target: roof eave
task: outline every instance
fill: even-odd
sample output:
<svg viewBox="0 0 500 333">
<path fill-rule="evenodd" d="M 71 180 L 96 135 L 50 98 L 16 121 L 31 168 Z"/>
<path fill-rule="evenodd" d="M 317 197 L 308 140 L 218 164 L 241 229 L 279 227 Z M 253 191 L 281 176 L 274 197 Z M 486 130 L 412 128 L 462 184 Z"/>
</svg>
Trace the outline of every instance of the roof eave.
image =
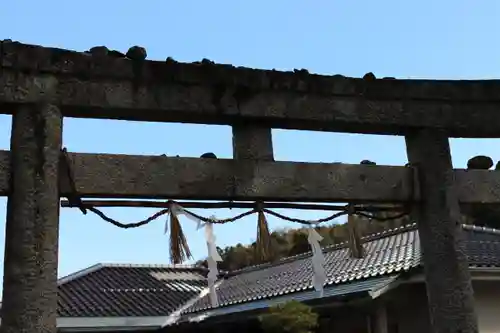
<svg viewBox="0 0 500 333">
<path fill-rule="evenodd" d="M 369 289 L 347 291 L 344 293 L 329 295 L 327 290 L 322 297 L 320 293 L 313 291 L 312 287 L 304 291 L 286 294 L 271 298 L 266 298 L 219 307 L 217 308 L 185 313 L 178 322 L 198 322 L 210 320 L 216 317 L 221 317 L 241 312 L 248 313 L 251 311 L 257 311 L 265 309 L 271 306 L 292 300 L 296 300 L 311 304 L 312 306 L 327 303 L 332 304 L 332 302 L 343 303 L 347 302 L 353 299 L 366 298 L 375 299 L 397 285 L 400 274 L 384 277 L 377 277 L 380 284 L 367 288 Z"/>
<path fill-rule="evenodd" d="M 175 324 L 181 325 L 199 322 L 210 323 L 222 321 L 233 321 L 228 318 L 238 318 L 242 316 L 246 319 L 255 318 L 257 317 L 269 308 L 271 299 L 266 299 L 248 303 L 244 303 L 203 311 L 196 312 L 183 315 L 179 321 Z M 327 302 L 330 306 L 335 303 L 336 305 L 345 304 L 351 301 L 361 299 L 371 298 L 371 295 L 369 291 L 360 291 L 358 292 L 354 292 L 347 295 L 324 298 L 315 298 L 302 301 L 314 308 L 319 307 L 323 307 Z M 294 300 L 293 296 L 290 300 Z M 248 307 L 251 303 L 252 307 Z"/>
<path fill-rule="evenodd" d="M 57 318 L 57 324 L 58 332 L 108 332 L 110 331 L 117 332 L 139 330 L 144 331 L 161 329 L 162 324 L 167 320 L 167 316 L 158 316 L 156 317 L 63 317 Z"/>
</svg>

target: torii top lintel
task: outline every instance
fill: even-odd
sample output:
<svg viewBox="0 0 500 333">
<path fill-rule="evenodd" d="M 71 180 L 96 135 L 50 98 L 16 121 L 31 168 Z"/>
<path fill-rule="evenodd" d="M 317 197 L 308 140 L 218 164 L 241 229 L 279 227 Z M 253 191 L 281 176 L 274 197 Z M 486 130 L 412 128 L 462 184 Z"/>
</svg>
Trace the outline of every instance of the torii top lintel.
<svg viewBox="0 0 500 333">
<path fill-rule="evenodd" d="M 180 63 L 169 58 L 165 61 L 136 61 L 109 55 L 99 56 L 88 53 L 3 41 L 0 45 L 0 103 L 30 103 L 38 101 L 50 87 L 55 87 L 52 101 L 60 106 L 64 116 L 75 117 L 234 125 L 232 124 L 251 121 L 275 128 L 403 135 L 416 128 L 445 129 L 450 137 L 500 137 L 500 80 L 400 80 L 391 78 L 375 79 L 371 74 L 361 78 L 350 78 L 339 75 L 330 76 L 311 74 L 304 70 L 289 72 L 254 69 L 217 64 L 206 60 L 195 63 Z M 8 108 L 0 108 L 3 113 L 13 112 Z"/>
</svg>

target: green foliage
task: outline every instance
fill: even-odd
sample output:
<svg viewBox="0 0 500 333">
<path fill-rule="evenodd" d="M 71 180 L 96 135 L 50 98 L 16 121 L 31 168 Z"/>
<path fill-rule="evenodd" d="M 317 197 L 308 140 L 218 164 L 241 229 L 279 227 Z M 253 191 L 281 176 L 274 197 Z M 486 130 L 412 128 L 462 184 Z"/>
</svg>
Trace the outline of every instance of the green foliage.
<svg viewBox="0 0 500 333">
<path fill-rule="evenodd" d="M 264 314 L 259 317 L 264 332 L 269 333 L 308 333 L 318 326 L 318 315 L 308 306 L 302 303 L 295 301 L 291 301 L 284 304 L 272 307 L 268 310 L 268 313 Z"/>
</svg>

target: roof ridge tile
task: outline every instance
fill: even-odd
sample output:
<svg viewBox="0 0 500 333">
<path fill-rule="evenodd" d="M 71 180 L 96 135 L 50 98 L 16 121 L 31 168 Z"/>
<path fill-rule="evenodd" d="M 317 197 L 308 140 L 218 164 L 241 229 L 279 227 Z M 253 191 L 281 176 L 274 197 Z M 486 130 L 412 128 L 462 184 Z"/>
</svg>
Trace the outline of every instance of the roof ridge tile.
<svg viewBox="0 0 500 333">
<path fill-rule="evenodd" d="M 492 228 L 483 226 L 479 226 L 471 224 L 462 224 L 462 228 L 465 230 L 479 232 L 496 235 L 499 235 L 500 237 L 500 229 Z"/>
<path fill-rule="evenodd" d="M 80 278 L 99 270 L 103 268 L 105 266 L 101 263 L 97 263 L 97 264 L 91 266 L 77 271 L 73 273 L 69 274 L 58 279 L 58 285 L 60 286 L 64 284 Z"/>
<path fill-rule="evenodd" d="M 265 263 L 249 266 L 239 269 L 227 272 L 226 276 L 232 276 L 236 275 L 266 268 L 273 267 L 277 266 L 297 260 L 309 257 L 313 253 L 310 251 L 307 252 L 282 258 L 275 262 L 271 262 Z M 402 226 L 370 234 L 365 236 L 361 238 L 364 242 L 369 242 L 377 240 L 383 238 L 388 237 L 408 231 L 416 229 L 417 224 L 413 222 Z M 345 241 L 340 243 L 326 246 L 322 246 L 322 251 L 327 252 L 343 249 L 347 247 L 348 243 L 349 242 Z"/>
<path fill-rule="evenodd" d="M 203 271 L 207 270 L 203 267 L 194 265 L 170 264 L 144 264 L 110 263 L 99 263 L 62 277 L 58 279 L 58 285 L 60 286 L 70 282 L 88 275 L 97 271 L 104 268 L 145 268 L 143 269 L 152 268 L 172 269 L 181 270 L 198 270 Z"/>
<path fill-rule="evenodd" d="M 195 265 L 189 264 L 147 264 L 125 263 L 101 263 L 102 267 L 119 268 L 150 268 L 183 269 L 197 269 L 201 267 Z"/>
</svg>

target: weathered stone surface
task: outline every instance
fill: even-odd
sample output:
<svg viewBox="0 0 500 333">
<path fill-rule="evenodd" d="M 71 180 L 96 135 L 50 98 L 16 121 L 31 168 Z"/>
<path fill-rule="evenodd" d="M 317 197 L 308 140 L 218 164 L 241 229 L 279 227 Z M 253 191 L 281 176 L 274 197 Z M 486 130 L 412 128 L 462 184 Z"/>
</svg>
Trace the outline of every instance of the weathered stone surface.
<svg viewBox="0 0 500 333">
<path fill-rule="evenodd" d="M 58 92 L 53 101 L 60 106 L 64 115 L 72 117 L 101 118 L 213 124 L 231 125 L 246 122 L 265 127 L 311 130 L 390 134 L 403 134 L 415 128 L 448 128 L 450 136 L 500 137 L 500 101 L 482 103 L 479 109 L 476 104 L 450 101 L 433 102 L 418 100 L 370 100 L 359 97 L 348 97 L 310 93 L 306 95 L 292 91 L 275 91 L 265 90 L 256 92 L 249 90 L 206 85 L 170 83 L 147 84 L 130 80 L 101 80 L 90 81 L 76 77 L 45 75 L 28 75 L 5 69 L 0 77 L 0 102 L 15 103 L 35 102 L 43 94 L 50 82 L 54 81 Z M 94 67 L 108 67 L 108 56 L 97 63 L 93 63 Z M 12 112 L 10 108 L 0 108 L 0 112 Z M 228 101 L 237 101 L 231 105 Z"/>
<path fill-rule="evenodd" d="M 201 158 L 210 159 L 217 159 L 217 157 L 214 153 L 210 152 L 208 152 L 203 154 L 199 157 Z"/>
<path fill-rule="evenodd" d="M 12 187 L 7 206 L 3 292 L 1 312 L 1 333 L 56 333 L 57 301 L 57 291 L 59 204 L 58 176 L 62 133 L 62 117 L 58 109 L 51 105 L 21 106 L 16 112 L 13 118 L 10 162 L 12 167 L 11 183 Z"/>
<path fill-rule="evenodd" d="M 88 52 L 94 56 L 100 57 L 104 57 L 107 56 L 109 51 L 107 47 L 105 46 L 95 46 L 97 47 L 92 47 Z"/>
<path fill-rule="evenodd" d="M 139 70 L 133 61 L 109 56 L 99 59 L 77 52 L 9 42 L 2 44 L 1 65 L 3 69 L 0 83 L 5 89 L 0 92 L 0 102 L 17 103 L 29 102 L 38 99 L 46 75 L 58 78 L 58 93 L 53 103 L 60 105 L 65 116 L 139 120 L 223 124 L 229 125 L 251 121 L 268 127 L 311 130 L 390 134 L 403 135 L 416 128 L 445 128 L 450 137 L 500 137 L 500 115 L 497 111 L 500 106 L 500 81 L 393 80 L 361 79 L 349 78 L 338 75 L 330 76 L 313 75 L 303 71 L 291 72 L 261 70 L 214 64 L 209 61 L 191 63 L 143 61 Z M 237 102 L 231 107 L 222 107 L 229 98 Z M 474 102 L 481 103 L 479 108 Z"/>
<path fill-rule="evenodd" d="M 240 161 L 221 159 L 167 158 L 115 155 L 72 155 L 77 188 L 89 196 L 103 196 L 104 192 L 108 192 L 108 196 L 143 197 L 155 198 L 225 200 L 230 199 L 297 201 L 331 201 L 349 197 L 355 200 L 376 200 L 382 198 L 399 201 L 407 198 L 408 178 L 404 178 L 406 171 L 396 167 L 389 167 L 381 172 L 372 167 L 355 166 L 340 164 L 312 164 L 304 163 Z"/>
<path fill-rule="evenodd" d="M 454 169 L 454 176 L 459 197 L 460 203 L 471 203 L 494 204 L 500 203 L 500 173 L 493 170 L 474 170 Z"/>
<path fill-rule="evenodd" d="M 487 156 L 480 155 L 472 158 L 468 160 L 467 167 L 469 169 L 482 170 L 486 170 L 490 169 L 493 165 L 494 164 L 492 159 L 491 158 Z"/>
<path fill-rule="evenodd" d="M 133 46 L 127 51 L 126 56 L 126 57 L 132 60 L 141 61 L 145 60 L 147 57 L 147 53 L 145 48 L 138 46 Z"/>
<path fill-rule="evenodd" d="M 372 81 L 376 80 L 376 76 L 371 72 L 368 72 L 370 73 L 366 73 L 363 77 L 363 80 L 368 81 Z"/>
<path fill-rule="evenodd" d="M 7 196 L 10 188 L 10 182 L 9 184 L 10 178 L 10 152 L 8 151 L 1 151 L 0 149 L 0 196 Z"/>
<path fill-rule="evenodd" d="M 266 199 L 274 201 L 285 201 L 297 199 L 309 201 L 363 201 L 401 202 L 410 197 L 409 170 L 403 167 L 364 165 L 281 162 L 252 162 L 211 158 L 188 158 L 157 156 L 139 156 L 69 153 L 70 157 L 73 161 L 76 181 L 80 194 L 89 197 L 97 197 L 178 198 L 197 199 L 198 195 L 208 200 L 230 200 L 233 193 L 241 199 L 244 193 L 250 193 L 256 199 Z M 454 174 L 460 202 L 464 204 L 500 204 L 500 173 L 493 171 L 455 169 Z M 7 195 L 9 187 L 9 152 L 0 150 L 0 195 Z M 68 185 L 62 181 L 60 194 L 65 195 L 69 193 Z M 235 176 L 242 180 L 240 184 L 234 185 Z M 419 199 L 418 190 L 415 198 Z"/>
<path fill-rule="evenodd" d="M 409 176 L 405 167 L 382 167 L 342 164 L 279 162 L 261 162 L 206 158 L 184 158 L 160 156 L 133 156 L 123 155 L 70 153 L 77 190 L 81 194 L 88 197 L 121 197 L 185 199 L 228 200 L 233 199 L 261 199 L 281 201 L 342 201 L 348 198 L 355 200 L 394 201 L 398 202 L 408 198 Z M 8 163 L 8 152 L 0 151 L 0 162 Z M 0 194 L 6 194 L 8 190 L 8 182 L 0 183 Z M 65 196 L 69 191 L 68 186 L 62 181 L 61 194 Z M 8 179 L 3 175 L 0 179 Z"/>
<path fill-rule="evenodd" d="M 422 199 L 419 205 L 415 207 L 414 215 L 418 223 L 420 239 L 423 254 L 429 307 L 433 333 L 477 333 L 478 329 L 472 288 L 462 234 L 458 189 L 454 180 L 449 144 L 449 140 L 443 132 L 423 130 L 406 137 L 409 163 L 418 167 L 420 190 Z"/>
<path fill-rule="evenodd" d="M 233 139 L 233 158 L 239 160 L 256 160 L 273 161 L 274 159 L 273 151 L 272 132 L 271 128 L 267 127 L 255 126 L 251 124 L 247 123 L 245 124 L 235 125 L 232 127 Z"/>
<path fill-rule="evenodd" d="M 109 50 L 108 54 L 110 57 L 121 58 L 125 58 L 126 56 L 125 54 L 119 51 L 115 50 Z"/>
<path fill-rule="evenodd" d="M 224 84 L 230 86 L 244 86 L 259 90 L 273 88 L 277 90 L 295 91 L 346 96 L 357 96 L 361 93 L 368 93 L 372 99 L 384 99 L 389 98 L 399 100 L 417 99 L 432 101 L 499 101 L 500 80 L 465 80 L 461 81 L 443 80 L 382 80 L 366 81 L 360 78 L 350 78 L 339 75 L 329 76 L 289 72 L 253 69 L 220 64 L 211 65 L 210 76 L 207 76 L 206 66 L 200 63 L 168 63 L 161 61 L 146 61 L 140 73 L 142 82 L 166 82 L 171 81 L 186 84 Z M 138 78 L 131 61 L 109 57 L 108 67 L 93 67 L 93 60 L 79 52 L 10 42 L 3 45 L 2 67 L 7 67 L 38 72 L 71 74 L 76 77 L 84 75 L 94 81 L 103 78 L 112 80 L 119 79 L 129 80 Z"/>
</svg>

